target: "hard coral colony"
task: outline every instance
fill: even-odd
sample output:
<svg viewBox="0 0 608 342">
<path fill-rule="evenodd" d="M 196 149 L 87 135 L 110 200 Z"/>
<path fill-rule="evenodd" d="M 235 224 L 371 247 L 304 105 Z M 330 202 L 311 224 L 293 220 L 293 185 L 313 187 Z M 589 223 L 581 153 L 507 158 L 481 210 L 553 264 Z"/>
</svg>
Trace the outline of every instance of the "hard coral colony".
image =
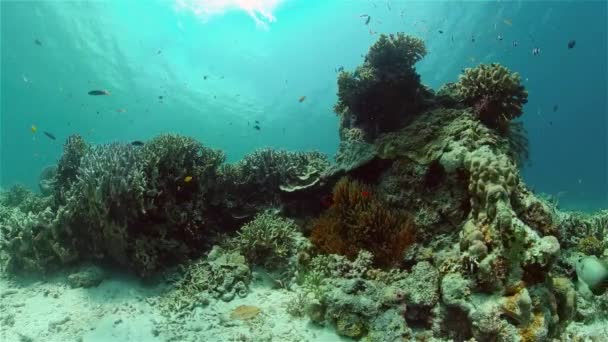
<svg viewBox="0 0 608 342">
<path fill-rule="evenodd" d="M 518 157 L 528 141 L 505 134 L 514 119 L 520 116 L 528 95 L 516 74 L 495 63 L 465 70 L 458 82 L 442 87 L 437 93 L 422 84 L 414 65 L 427 54 L 423 40 L 400 33 L 381 37 L 370 49 L 363 64 L 352 72 L 341 70 L 338 79 L 338 102 L 334 109 L 339 114 L 341 142 L 334 165 L 318 152 L 296 153 L 266 149 L 254 152 L 235 163 L 226 163 L 224 154 L 188 137 L 165 134 L 139 145 L 125 144 L 92 145 L 79 136 L 69 137 L 57 167 L 45 170 L 40 195 L 15 187 L 2 195 L 0 205 L 0 244 L 2 267 L 13 275 L 51 272 L 84 263 L 119 265 L 142 277 L 168 273 L 172 286 L 156 302 L 167 320 L 159 333 L 179 339 L 181 326 L 196 309 L 213 301 L 246 298 L 260 268 L 279 286 L 291 292 L 295 301 L 287 306 L 294 315 L 305 315 L 314 323 L 334 327 L 339 334 L 366 341 L 454 340 L 459 341 L 550 341 L 563 335 L 572 321 L 597 318 L 602 285 L 608 275 L 601 258 L 606 256 L 608 211 L 587 215 L 563 212 L 530 191 L 519 176 Z M 251 304 L 233 308 L 231 319 L 261 323 L 267 310 Z"/>
</svg>

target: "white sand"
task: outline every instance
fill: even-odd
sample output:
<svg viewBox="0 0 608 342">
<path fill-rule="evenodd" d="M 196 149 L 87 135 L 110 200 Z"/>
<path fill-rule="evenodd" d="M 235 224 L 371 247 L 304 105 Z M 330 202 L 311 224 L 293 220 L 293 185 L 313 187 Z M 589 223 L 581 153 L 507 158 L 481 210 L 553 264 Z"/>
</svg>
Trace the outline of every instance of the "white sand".
<svg viewBox="0 0 608 342">
<path fill-rule="evenodd" d="M 20 335 L 30 338 L 34 341 L 57 342 L 81 341 L 85 342 L 134 341 L 203 341 L 207 342 L 240 341 L 296 341 L 300 342 L 311 341 L 350 341 L 336 335 L 333 329 L 313 325 L 305 318 L 295 318 L 286 313 L 286 305 L 294 294 L 290 291 L 271 289 L 261 282 L 252 284 L 250 294 L 244 298 L 237 298 L 228 303 L 214 300 L 206 307 L 195 309 L 189 316 L 169 319 L 161 315 L 153 300 L 160 292 L 159 287 L 144 286 L 138 279 L 112 275 L 97 287 L 86 289 L 80 288 L 72 289 L 63 281 L 67 278 L 63 274 L 48 281 L 40 281 L 28 284 L 11 281 L 2 276 L 0 280 L 0 321 L 0 342 L 25 341 Z M 255 318 L 244 321 L 231 319 L 229 314 L 240 305 L 258 306 L 262 313 Z"/>
</svg>

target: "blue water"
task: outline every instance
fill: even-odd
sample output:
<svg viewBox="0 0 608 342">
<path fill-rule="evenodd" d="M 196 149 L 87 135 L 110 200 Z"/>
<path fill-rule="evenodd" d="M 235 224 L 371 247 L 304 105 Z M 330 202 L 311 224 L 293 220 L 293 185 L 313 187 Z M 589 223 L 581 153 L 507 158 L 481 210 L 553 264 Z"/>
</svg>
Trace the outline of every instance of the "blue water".
<svg viewBox="0 0 608 342">
<path fill-rule="evenodd" d="M 257 24 L 250 14 L 234 6 L 221 13 L 199 17 L 193 11 L 177 8 L 178 1 L 1 1 L 1 133 L 0 184 L 5 187 L 18 182 L 36 188 L 40 169 L 58 160 L 66 136 L 77 132 L 94 144 L 115 141 L 145 140 L 165 131 L 194 136 L 209 146 L 225 150 L 231 162 L 256 149 L 265 146 L 298 150 L 316 149 L 333 156 L 338 144 L 337 117 L 331 110 L 336 100 L 336 68 L 354 69 L 380 33 L 406 32 L 425 39 L 429 53 L 417 66 L 424 83 L 436 89 L 445 82 L 455 81 L 462 68 L 496 61 L 520 73 L 530 96 L 523 118 L 531 144 L 531 162 L 522 170 L 527 183 L 538 192 L 554 195 L 563 208 L 589 210 L 608 206 L 607 6 L 605 1 L 463 2 L 359 1 L 275 0 L 269 10 L 277 21 L 266 20 L 258 11 Z M 109 89 L 111 96 L 88 96 L 91 89 Z M 568 50 L 567 43 L 574 38 L 577 46 Z M 372 16 L 367 27 L 361 14 Z M 58 139 L 50 140 L 42 131 L 50 132 Z M 536 46 L 542 50 L 536 57 L 531 52 Z M 252 128 L 257 119 L 262 130 Z"/>
</svg>

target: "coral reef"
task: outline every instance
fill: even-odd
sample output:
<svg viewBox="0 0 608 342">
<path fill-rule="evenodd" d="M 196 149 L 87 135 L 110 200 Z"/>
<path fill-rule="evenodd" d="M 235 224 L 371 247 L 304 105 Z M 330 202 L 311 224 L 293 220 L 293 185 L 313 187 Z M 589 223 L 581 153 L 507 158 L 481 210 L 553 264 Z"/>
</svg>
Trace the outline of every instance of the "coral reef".
<svg viewBox="0 0 608 342">
<path fill-rule="evenodd" d="M 117 144 L 91 146 L 78 136 L 69 137 L 55 172 L 51 167 L 41 178 L 42 197 L 17 186 L 0 196 L 0 262 L 11 273 L 52 271 L 69 264 L 100 260 L 124 267 L 143 277 L 164 270 L 171 288 L 156 301 L 165 317 L 184 317 L 213 300 L 227 301 L 247 296 L 254 273 L 268 273 L 291 299 L 286 309 L 290 314 L 334 327 L 339 334 L 364 341 L 435 340 L 473 341 L 547 341 L 595 336 L 579 327 L 602 318 L 608 310 L 608 293 L 603 286 L 608 278 L 608 210 L 592 214 L 565 212 L 525 186 L 518 169 L 528 157 L 528 144 L 519 117 L 528 98 L 518 75 L 495 63 L 465 70 L 459 81 L 442 87 L 436 95 L 421 84 L 413 66 L 427 53 L 421 40 L 401 34 L 380 37 L 355 72 L 342 72 L 338 79 L 339 100 L 335 108 L 340 117 L 340 147 L 333 166 L 322 153 L 258 150 L 234 164 L 224 164 L 224 154 L 190 138 L 164 134 L 140 146 Z M 257 306 L 241 306 L 232 312 L 238 321 L 266 315 Z M 88 272 L 71 276 L 75 284 L 87 283 Z"/>
<path fill-rule="evenodd" d="M 502 132 L 506 132 L 510 121 L 520 116 L 523 112 L 523 105 L 527 103 L 528 93 L 521 84 L 519 74 L 515 73 L 510 73 L 508 69 L 496 63 L 490 64 L 482 64 L 474 68 L 466 68 L 456 84 L 457 93 L 468 105 L 473 106 L 476 115 L 480 121 L 492 128 L 497 129 Z"/>
</svg>

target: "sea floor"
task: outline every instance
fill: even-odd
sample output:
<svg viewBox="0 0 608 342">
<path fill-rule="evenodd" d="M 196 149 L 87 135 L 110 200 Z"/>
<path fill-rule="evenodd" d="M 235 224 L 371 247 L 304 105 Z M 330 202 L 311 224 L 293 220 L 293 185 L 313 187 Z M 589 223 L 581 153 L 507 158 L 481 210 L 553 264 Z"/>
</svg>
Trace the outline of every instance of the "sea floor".
<svg viewBox="0 0 608 342">
<path fill-rule="evenodd" d="M 306 317 L 294 318 L 286 312 L 286 306 L 295 294 L 286 290 L 271 288 L 261 281 L 252 283 L 249 294 L 244 298 L 236 298 L 229 302 L 211 300 L 210 304 L 181 316 L 164 317 L 155 302 L 164 287 L 157 285 L 146 285 L 138 279 L 114 273 L 95 288 L 71 288 L 66 281 L 68 274 L 55 276 L 45 281 L 10 280 L 2 275 L 0 279 L 0 342 L 19 341 L 73 342 L 146 341 L 294 341 L 302 342 L 309 341 L 352 341 L 339 337 L 331 328 L 312 325 Z M 240 305 L 257 306 L 262 312 L 251 320 L 231 319 L 231 312 Z"/>
</svg>

